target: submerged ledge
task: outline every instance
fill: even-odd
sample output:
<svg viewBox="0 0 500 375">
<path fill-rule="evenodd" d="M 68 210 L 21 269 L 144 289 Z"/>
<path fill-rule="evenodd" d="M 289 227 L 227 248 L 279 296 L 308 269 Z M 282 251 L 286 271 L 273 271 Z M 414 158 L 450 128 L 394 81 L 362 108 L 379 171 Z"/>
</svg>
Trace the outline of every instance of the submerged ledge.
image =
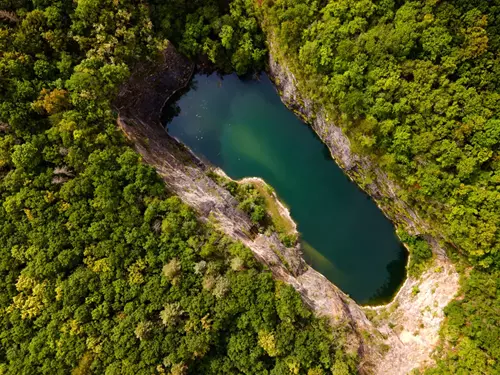
<svg viewBox="0 0 500 375">
<path fill-rule="evenodd" d="M 376 306 L 366 306 L 362 309 L 369 314 L 378 330 L 384 335 L 388 351 L 374 363 L 373 373 L 379 375 L 404 375 L 416 368 L 424 367 L 434 362 L 431 355 L 439 340 L 439 329 L 444 317 L 444 309 L 457 293 L 459 288 L 459 275 L 436 238 L 427 235 L 426 239 L 433 251 L 433 265 L 427 269 L 417 278 L 407 276 L 405 281 L 390 303 Z M 298 116 L 308 123 L 328 148 L 332 157 L 350 179 L 357 183 L 362 176 L 371 172 L 374 176 L 373 181 L 367 185 L 357 184 L 370 195 L 380 209 L 395 225 L 400 225 L 411 234 L 418 234 L 428 226 L 413 209 L 398 197 L 397 192 L 401 189 L 389 177 L 368 158 L 355 154 L 351 151 L 349 139 L 345 136 L 341 128 L 330 121 L 323 108 L 318 108 L 316 104 L 302 95 L 299 89 L 300 85 L 287 65 L 285 59 L 270 41 L 269 72 L 284 104 Z"/>
<path fill-rule="evenodd" d="M 219 186 L 207 176 L 207 166 L 184 146 L 168 135 L 160 122 L 162 110 L 166 102 L 174 93 L 188 85 L 194 70 L 194 63 L 179 55 L 170 44 L 160 61 L 138 64 L 129 82 L 122 89 L 115 106 L 119 113 L 118 124 L 141 156 L 143 161 L 155 168 L 166 184 L 168 188 L 196 210 L 201 220 L 213 223 L 228 236 L 242 243 L 251 249 L 257 259 L 268 267 L 275 278 L 291 285 L 300 293 L 308 306 L 319 315 L 327 317 L 333 324 L 344 324 L 349 330 L 349 347 L 360 355 L 363 364 L 360 372 L 387 375 L 403 375 L 415 368 L 432 362 L 429 357 L 438 339 L 439 326 L 444 317 L 443 309 L 451 300 L 458 290 L 458 275 L 435 239 L 431 244 L 436 255 L 435 268 L 426 270 L 418 279 L 408 278 L 390 303 L 382 306 L 362 308 L 322 275 L 307 265 L 302 258 L 299 246 L 290 249 L 283 246 L 275 233 L 268 236 L 256 232 L 248 216 L 237 208 L 238 202 L 224 189 Z M 298 93 L 293 75 L 275 61 L 271 55 L 269 65 L 283 102 L 300 114 L 307 120 L 314 119 L 312 127 L 329 148 L 334 158 L 350 177 L 354 168 L 364 167 L 365 160 L 355 159 L 350 150 L 348 141 L 339 128 L 327 123 L 320 113 L 308 113 L 299 103 L 306 103 Z M 407 217 L 399 218 L 390 217 L 385 206 L 380 204 L 381 210 L 394 222 L 407 222 L 408 227 L 413 227 L 411 220 L 418 220 L 418 216 L 409 210 L 410 222 Z M 366 190 L 379 205 L 381 196 L 371 186 Z M 388 184 L 389 189 L 396 189 L 379 170 L 376 178 Z M 350 166 L 344 159 L 345 155 L 355 161 Z M 331 131 L 335 135 L 334 142 L 330 142 Z M 318 124 L 323 124 L 323 134 L 318 129 Z M 371 315 L 373 322 L 368 319 L 365 312 Z M 284 264 L 282 259 L 286 259 L 288 264 Z M 391 199 L 395 193 L 390 191 Z M 309 103 L 309 110 L 314 107 Z"/>
</svg>

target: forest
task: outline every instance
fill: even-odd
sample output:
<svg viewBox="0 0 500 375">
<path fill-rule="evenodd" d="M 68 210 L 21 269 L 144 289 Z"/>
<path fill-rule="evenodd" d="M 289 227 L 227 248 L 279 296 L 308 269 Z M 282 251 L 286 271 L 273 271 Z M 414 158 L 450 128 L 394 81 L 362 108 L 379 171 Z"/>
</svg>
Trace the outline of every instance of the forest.
<svg viewBox="0 0 500 375">
<path fill-rule="evenodd" d="M 500 374 L 500 280 L 500 117 L 500 2 L 496 0 L 459 1 L 431 0 L 424 1 L 360 0 L 318 1 L 312 0 L 263 0 L 258 8 L 258 16 L 278 61 L 286 64 L 297 78 L 299 89 L 325 109 L 329 117 L 349 135 L 354 151 L 368 156 L 403 188 L 399 197 L 416 209 L 430 226 L 421 230 L 443 239 L 461 270 L 462 276 L 460 296 L 447 307 L 440 347 L 437 352 L 437 368 L 428 370 L 427 374 Z"/>
<path fill-rule="evenodd" d="M 154 58 L 169 41 L 190 58 L 224 72 L 244 73 L 264 69 L 269 45 L 294 72 L 305 94 L 322 105 L 350 137 L 355 151 L 369 156 L 402 187 L 402 197 L 429 222 L 432 233 L 443 238 L 462 274 L 460 296 L 448 306 L 434 368 L 425 370 L 425 374 L 500 374 L 500 152 L 500 1 L 425 0 L 234 0 L 229 2 L 214 0 L 0 0 L 0 357 L 0 374 L 271 374 L 344 375 L 357 373 L 358 358 L 346 349 L 346 327 L 332 327 L 314 316 L 294 289 L 279 282 L 255 260 L 249 250 L 197 220 L 194 212 L 166 189 L 154 170 L 143 164 L 118 130 L 112 101 L 137 61 Z"/>
<path fill-rule="evenodd" d="M 192 2 L 178 1 L 158 2 L 83 0 L 75 1 L 0 1 L 0 218 L 0 374 L 173 374 L 328 374 L 351 374 L 357 372 L 356 354 L 346 354 L 344 326 L 333 329 L 324 321 L 314 317 L 293 288 L 274 280 L 269 272 L 256 262 L 249 250 L 223 236 L 214 228 L 197 221 L 195 213 L 169 192 L 153 169 L 143 164 L 116 127 L 116 114 L 111 104 L 120 84 L 128 77 L 135 62 L 156 56 L 170 38 L 183 52 L 195 58 L 202 55 L 223 70 L 245 71 L 249 66 L 259 67 L 264 57 L 263 40 L 256 21 L 238 1 L 223 9 L 216 1 Z"/>
</svg>

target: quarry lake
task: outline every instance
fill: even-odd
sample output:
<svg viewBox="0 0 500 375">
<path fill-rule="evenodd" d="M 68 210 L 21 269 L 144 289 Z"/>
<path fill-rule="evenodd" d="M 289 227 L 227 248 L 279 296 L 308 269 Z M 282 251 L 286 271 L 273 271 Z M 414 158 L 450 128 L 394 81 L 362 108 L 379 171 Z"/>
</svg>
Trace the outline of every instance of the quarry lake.
<svg viewBox="0 0 500 375">
<path fill-rule="evenodd" d="M 235 75 L 224 76 L 196 74 L 190 88 L 176 101 L 177 113 L 166 125 L 169 133 L 188 146 L 196 154 L 222 169 L 230 178 L 260 177 L 273 187 L 281 200 L 288 207 L 301 235 L 305 260 L 359 303 L 379 303 L 389 300 L 401 284 L 405 276 L 406 252 L 394 233 L 394 227 L 369 197 L 347 178 L 331 157 L 329 151 L 312 130 L 283 105 L 274 87 L 266 75 L 260 75 L 258 80 L 241 80 Z"/>
</svg>

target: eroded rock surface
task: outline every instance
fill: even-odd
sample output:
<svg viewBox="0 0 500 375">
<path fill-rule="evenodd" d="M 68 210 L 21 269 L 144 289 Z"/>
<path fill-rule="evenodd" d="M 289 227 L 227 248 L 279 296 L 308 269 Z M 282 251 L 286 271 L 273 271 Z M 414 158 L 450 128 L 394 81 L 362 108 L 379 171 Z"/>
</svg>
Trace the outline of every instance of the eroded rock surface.
<svg viewBox="0 0 500 375">
<path fill-rule="evenodd" d="M 409 277 L 391 303 L 387 305 L 368 309 L 385 316 L 377 322 L 379 330 L 386 338 L 387 353 L 375 359 L 367 358 L 373 365 L 368 366 L 373 373 L 379 375 L 403 375 L 418 367 L 432 364 L 431 355 L 439 339 L 439 329 L 444 317 L 443 309 L 455 296 L 459 287 L 459 277 L 455 269 L 436 239 L 426 235 L 425 237 L 433 249 L 434 263 L 417 279 Z M 389 179 L 385 173 L 374 165 L 369 158 L 355 154 L 351 150 L 349 139 L 344 134 L 341 128 L 329 121 L 325 111 L 303 96 L 299 90 L 300 85 L 284 61 L 277 62 L 272 46 L 269 61 L 269 72 L 278 89 L 283 103 L 309 123 L 314 130 L 328 147 L 333 157 L 351 179 L 355 179 L 355 174 L 372 176 L 372 182 L 363 188 L 373 198 L 379 207 L 391 221 L 403 225 L 409 233 L 420 234 L 428 228 L 427 223 L 420 219 L 417 213 L 396 195 L 399 187 Z"/>
<path fill-rule="evenodd" d="M 228 191 L 219 186 L 207 176 L 207 166 L 194 156 L 189 150 L 167 134 L 160 121 L 162 108 L 168 99 L 177 91 L 187 86 L 193 71 L 193 66 L 189 61 L 176 53 L 171 45 L 158 62 L 141 64 L 137 66 L 130 80 L 122 89 L 117 100 L 116 107 L 119 112 L 118 123 L 144 162 L 155 168 L 170 190 L 196 210 L 200 219 L 212 223 L 231 238 L 242 243 L 252 250 L 258 260 L 267 265 L 275 277 L 293 286 L 302 296 L 305 302 L 319 315 L 328 317 L 334 324 L 345 324 L 350 332 L 350 348 L 364 356 L 373 351 L 362 338 L 375 331 L 372 324 L 358 305 L 322 275 L 307 265 L 303 259 L 299 248 L 284 248 L 276 234 L 268 236 L 257 232 L 248 216 L 237 208 L 238 203 Z M 376 341 L 378 336 L 376 335 L 371 338 Z"/>
</svg>

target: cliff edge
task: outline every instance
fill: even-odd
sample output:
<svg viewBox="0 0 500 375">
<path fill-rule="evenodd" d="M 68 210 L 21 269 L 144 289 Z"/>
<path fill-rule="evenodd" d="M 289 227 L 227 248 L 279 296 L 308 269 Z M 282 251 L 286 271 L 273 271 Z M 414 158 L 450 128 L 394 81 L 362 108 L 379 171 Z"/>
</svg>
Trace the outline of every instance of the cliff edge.
<svg viewBox="0 0 500 375">
<path fill-rule="evenodd" d="M 238 203 L 233 196 L 207 176 L 209 167 L 198 159 L 184 146 L 168 135 L 160 121 L 163 107 L 170 97 L 177 91 L 187 87 L 194 70 L 193 63 L 176 52 L 170 44 L 157 61 L 145 62 L 137 65 L 130 79 L 123 87 L 116 100 L 115 107 L 119 113 L 118 124 L 132 144 L 134 148 L 142 157 L 143 162 L 154 167 L 169 189 L 196 210 L 200 219 L 210 223 L 236 241 L 240 241 L 252 251 L 257 259 L 268 267 L 276 278 L 293 286 L 302 296 L 307 305 L 318 315 L 327 317 L 333 324 L 344 325 L 350 333 L 348 347 L 359 354 L 363 358 L 381 358 L 371 343 L 380 342 L 381 336 L 357 304 L 322 275 L 307 265 L 301 256 L 300 247 L 288 248 L 284 247 L 275 233 L 269 236 L 257 232 L 248 216 L 237 208 Z"/>
</svg>

